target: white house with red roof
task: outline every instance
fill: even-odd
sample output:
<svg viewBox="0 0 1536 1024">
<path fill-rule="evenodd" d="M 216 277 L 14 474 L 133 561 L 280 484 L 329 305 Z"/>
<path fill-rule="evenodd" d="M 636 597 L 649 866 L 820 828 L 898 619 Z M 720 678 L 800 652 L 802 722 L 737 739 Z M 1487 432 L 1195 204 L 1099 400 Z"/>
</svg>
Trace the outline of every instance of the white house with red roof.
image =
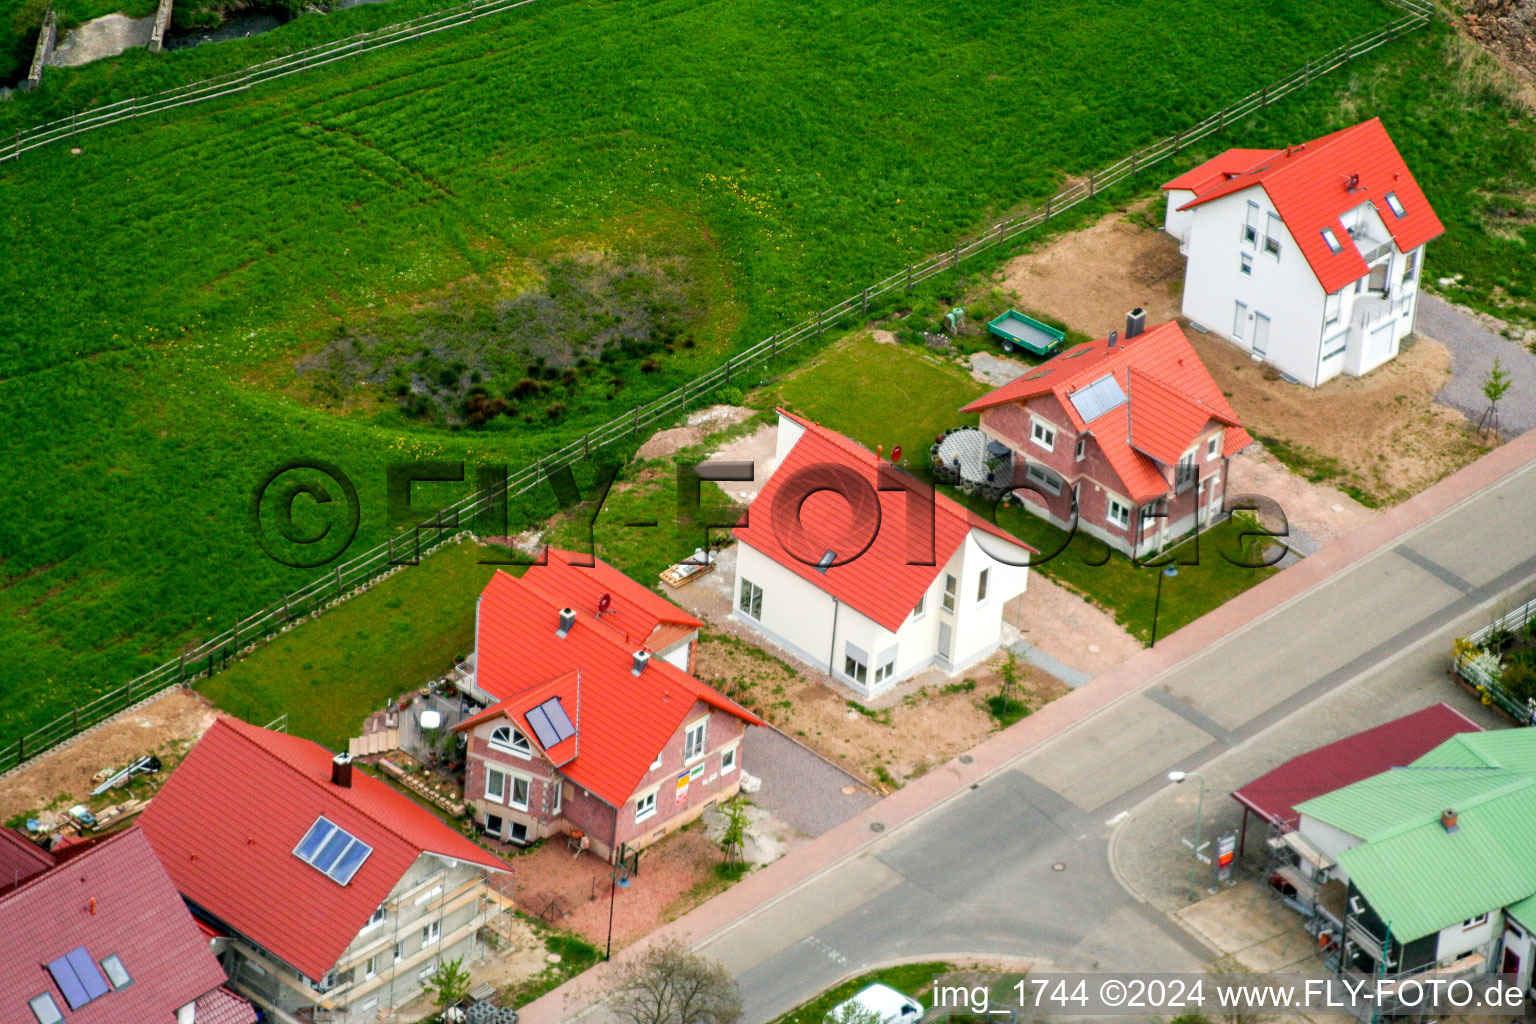
<svg viewBox="0 0 1536 1024">
<path fill-rule="evenodd" d="M 474 674 L 460 683 L 467 696 L 490 704 L 453 727 L 468 737 L 464 795 L 484 833 L 519 844 L 561 833 L 580 834 L 593 854 L 610 859 L 624 849 L 639 849 L 697 817 L 708 806 L 737 794 L 741 782 L 741 743 L 746 727 L 765 723 L 687 672 L 700 622 L 599 559 L 551 549 L 543 565 L 532 567 L 520 578 L 498 571 L 478 599 Z"/>
<path fill-rule="evenodd" d="M 232 986 L 280 1024 L 305 1024 L 320 1019 L 340 1024 L 367 1021 L 420 995 L 424 983 L 444 960 L 481 958 L 478 931 L 505 903 L 487 884 L 487 872 L 507 872 L 504 863 L 404 795 L 313 742 L 221 717 L 189 753 L 140 817 L 139 824 L 176 888 L 208 931 L 223 936 L 221 956 Z"/>
<path fill-rule="evenodd" d="M 929 665 L 956 673 L 992 653 L 1000 645 L 1003 605 L 1025 592 L 1030 546 L 902 471 L 849 438 L 781 409 L 779 413 L 775 468 L 733 534 L 737 541 L 734 617 L 806 662 L 822 669 L 866 697 L 876 696 Z"/>
<path fill-rule="evenodd" d="M 1378 118 L 1298 145 L 1276 150 L 1231 149 L 1166 183 L 1166 230 L 1177 238 L 1187 261 L 1182 311 L 1194 324 L 1226 338 L 1300 382 L 1314 387 L 1342 373 L 1359 376 L 1393 358 L 1414 326 L 1425 244 L 1445 230 Z"/>
<path fill-rule="evenodd" d="M 1220 518 L 1227 459 L 1252 441 L 1177 323 L 1169 322 L 1143 330 L 1140 310 L 1127 317 L 1126 338 L 1113 334 L 1064 351 L 1024 375 L 965 406 L 963 412 L 979 412 L 981 432 L 1011 449 L 1014 493 L 1024 506 L 1062 529 L 1075 528 L 1127 554 L 1142 556 Z"/>
<path fill-rule="evenodd" d="M 254 1024 L 257 1015 L 249 1002 L 225 988 L 226 976 L 205 933 L 194 920 L 141 831 L 133 829 L 111 835 L 54 866 L 51 855 L 26 858 L 38 870 L 0 899 L 0 1021 L 16 1024 Z"/>
</svg>

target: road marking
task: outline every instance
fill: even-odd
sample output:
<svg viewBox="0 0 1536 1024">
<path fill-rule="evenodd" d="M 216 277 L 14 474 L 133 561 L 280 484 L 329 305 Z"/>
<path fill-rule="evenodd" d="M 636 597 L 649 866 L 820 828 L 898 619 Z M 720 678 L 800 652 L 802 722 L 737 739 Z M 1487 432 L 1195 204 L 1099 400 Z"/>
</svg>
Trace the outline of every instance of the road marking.
<svg viewBox="0 0 1536 1024">
<path fill-rule="evenodd" d="M 1208 734 L 1224 745 L 1230 745 L 1234 740 L 1233 733 L 1178 697 L 1160 688 L 1151 688 L 1143 691 L 1143 696 L 1162 706 Z"/>
<path fill-rule="evenodd" d="M 833 947 L 814 936 L 810 936 L 802 941 L 841 966 L 849 966 L 850 960 Z"/>
<path fill-rule="evenodd" d="M 1472 594 L 1479 589 L 1461 576 L 1430 558 L 1405 544 L 1400 544 L 1392 548 L 1393 552 L 1439 579 L 1443 582 L 1465 594 Z"/>
<path fill-rule="evenodd" d="M 1129 816 L 1130 811 L 1121 811 L 1104 823 L 1111 828 L 1115 827 Z"/>
</svg>

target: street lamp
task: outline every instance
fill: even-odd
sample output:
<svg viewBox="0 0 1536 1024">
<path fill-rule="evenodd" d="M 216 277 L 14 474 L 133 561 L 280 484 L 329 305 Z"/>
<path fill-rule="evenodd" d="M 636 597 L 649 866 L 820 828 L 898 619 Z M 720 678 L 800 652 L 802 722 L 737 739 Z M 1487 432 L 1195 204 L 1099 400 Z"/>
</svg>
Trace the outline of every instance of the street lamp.
<svg viewBox="0 0 1536 1024">
<path fill-rule="evenodd" d="M 1150 647 L 1155 647 L 1157 636 L 1157 626 L 1160 607 L 1161 591 L 1164 578 L 1174 578 L 1178 576 L 1177 567 L 1171 564 L 1162 569 L 1158 576 L 1154 609 L 1154 615 Z"/>
<path fill-rule="evenodd" d="M 1200 849 L 1203 812 L 1203 796 L 1206 780 L 1200 772 L 1192 770 L 1186 771 L 1175 770 L 1169 772 L 1167 778 L 1175 784 L 1181 784 L 1188 776 L 1194 776 L 1199 779 L 1199 792 L 1197 800 L 1197 814 L 1195 826 L 1194 840 L 1190 857 L 1190 879 L 1188 895 L 1188 901 L 1193 902 L 1197 899 L 1196 890 L 1196 875 Z"/>
</svg>

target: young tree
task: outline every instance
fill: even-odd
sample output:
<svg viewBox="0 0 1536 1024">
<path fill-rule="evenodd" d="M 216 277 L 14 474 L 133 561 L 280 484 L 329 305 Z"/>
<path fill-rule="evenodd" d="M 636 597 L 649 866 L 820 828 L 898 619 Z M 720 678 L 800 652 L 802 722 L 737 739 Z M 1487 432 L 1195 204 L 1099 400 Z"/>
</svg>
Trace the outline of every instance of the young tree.
<svg viewBox="0 0 1536 1024">
<path fill-rule="evenodd" d="M 1482 382 L 1481 391 L 1490 403 L 1479 423 L 1479 432 L 1498 431 L 1498 421 L 1497 404 L 1508 392 L 1512 386 L 1511 375 L 1503 369 L 1499 358 L 1495 357 L 1492 366 Z"/>
<path fill-rule="evenodd" d="M 461 1002 L 467 997 L 470 986 L 470 978 L 468 972 L 463 967 L 463 957 L 442 961 L 434 972 L 423 984 L 424 990 L 434 995 L 434 1005 L 438 1007 L 438 1018 L 443 1019 L 445 1011 Z"/>
<path fill-rule="evenodd" d="M 744 844 L 748 836 L 748 818 L 745 804 L 739 800 L 734 800 L 724 806 L 725 825 L 720 841 L 725 851 L 727 864 L 733 861 L 743 852 Z"/>
<path fill-rule="evenodd" d="M 856 1002 L 850 1001 L 828 1013 L 824 1020 L 824 1024 L 884 1024 L 884 1018 L 879 1012 Z"/>
<path fill-rule="evenodd" d="M 738 986 L 724 967 L 694 953 L 678 940 L 670 939 L 658 943 L 619 971 L 608 1006 L 612 1015 L 625 1024 L 739 1024 L 742 1017 L 742 1004 Z"/>
</svg>

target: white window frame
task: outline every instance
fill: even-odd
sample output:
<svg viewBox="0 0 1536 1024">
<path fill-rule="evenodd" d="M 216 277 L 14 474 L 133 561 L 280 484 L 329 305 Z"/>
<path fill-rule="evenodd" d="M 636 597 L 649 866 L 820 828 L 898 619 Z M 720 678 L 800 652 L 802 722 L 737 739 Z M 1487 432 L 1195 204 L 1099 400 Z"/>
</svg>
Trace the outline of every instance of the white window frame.
<svg viewBox="0 0 1536 1024">
<path fill-rule="evenodd" d="M 507 806 L 517 810 L 528 811 L 531 801 L 531 778 L 514 773 L 509 773 L 511 784 L 507 792 Z M 523 799 L 519 802 L 516 794 L 520 784 L 524 791 Z"/>
<path fill-rule="evenodd" d="M 663 766 L 665 750 L 658 752 L 658 753 L 655 759 L 650 766 L 648 770 L 653 771 L 660 769 Z"/>
<path fill-rule="evenodd" d="M 1241 241 L 1253 247 L 1257 248 L 1258 230 L 1258 222 L 1259 208 L 1258 204 L 1249 200 L 1245 212 L 1245 219 L 1240 232 Z"/>
<path fill-rule="evenodd" d="M 1325 296 L 1324 315 L 1324 328 L 1337 324 L 1342 316 L 1342 298 L 1343 294 L 1342 290 Z"/>
<path fill-rule="evenodd" d="M 500 803 L 505 804 L 507 799 L 507 789 L 508 773 L 500 769 L 487 765 L 485 784 L 485 799 Z M 499 785 L 493 786 L 493 780 L 499 780 Z"/>
<path fill-rule="evenodd" d="M 657 797 L 658 789 L 653 789 L 647 793 L 638 796 L 636 800 L 635 819 L 637 823 L 647 820 L 655 815 L 657 810 Z"/>
<path fill-rule="evenodd" d="M 1419 266 L 1419 249 L 1414 249 L 1405 254 L 1405 265 L 1402 280 L 1404 287 L 1416 282 Z"/>
<path fill-rule="evenodd" d="M 754 620 L 761 621 L 761 615 L 763 600 L 763 588 L 742 577 L 738 603 L 738 609 L 741 613 Z"/>
<path fill-rule="evenodd" d="M 1486 924 L 1489 919 L 1489 913 L 1485 912 L 1468 919 L 1463 922 L 1463 930 L 1466 931 L 1478 928 Z"/>
<path fill-rule="evenodd" d="M 58 1006 L 51 992 L 45 991 L 28 999 L 28 1005 L 37 1021 L 44 1021 L 48 1024 L 62 1024 L 65 1020 L 65 1016 Z M 44 1017 L 42 1007 L 51 1012 L 52 1016 Z"/>
<path fill-rule="evenodd" d="M 1385 194 L 1384 200 L 1391 211 L 1395 216 L 1400 219 L 1406 216 L 1406 210 L 1399 198 L 1394 190 Z"/>
<path fill-rule="evenodd" d="M 984 568 L 978 573 L 977 596 L 977 604 L 982 604 L 987 600 L 990 568 Z"/>
<path fill-rule="evenodd" d="M 394 944 L 393 953 L 393 963 L 398 963 L 404 959 L 403 945 L 403 941 L 398 941 Z"/>
<path fill-rule="evenodd" d="M 1343 250 L 1342 244 L 1331 227 L 1323 227 L 1320 232 L 1324 241 L 1331 253 L 1337 254 Z"/>
<path fill-rule="evenodd" d="M 1234 340 L 1245 340 L 1245 333 L 1248 305 L 1241 301 L 1235 301 L 1233 335 Z"/>
<path fill-rule="evenodd" d="M 1246 276 L 1251 276 L 1253 263 L 1252 254 L 1245 252 L 1240 252 L 1240 273 Z"/>
<path fill-rule="evenodd" d="M 914 621 L 923 618 L 926 613 L 926 592 L 919 597 L 918 601 L 911 614 L 911 617 Z"/>
<path fill-rule="evenodd" d="M 1279 231 L 1279 227 L 1283 222 L 1277 214 L 1270 211 L 1267 215 L 1263 248 L 1264 252 L 1279 261 L 1281 254 L 1281 241 Z"/>
<path fill-rule="evenodd" d="M 956 610 L 958 591 L 958 578 L 952 574 L 946 573 L 944 580 L 944 588 L 941 603 L 942 610 L 952 613 Z"/>
<path fill-rule="evenodd" d="M 725 748 L 721 752 L 721 761 L 720 774 L 727 774 L 736 770 L 737 764 L 737 755 L 739 744 L 734 744 Z"/>
<path fill-rule="evenodd" d="M 491 749 L 510 754 L 523 759 L 531 759 L 532 755 L 531 743 L 521 731 L 510 725 L 500 726 L 493 730 L 488 742 Z M 504 741 L 498 738 L 501 733 L 506 733 L 508 738 Z M 521 746 L 517 743 L 521 739 Z"/>
<path fill-rule="evenodd" d="M 422 964 L 418 972 L 418 982 L 424 984 L 429 981 L 437 969 L 437 964 L 430 960 Z"/>
<path fill-rule="evenodd" d="M 882 683 L 893 676 L 897 654 L 897 647 L 892 647 L 877 658 L 874 680 L 876 684 Z"/>
<path fill-rule="evenodd" d="M 1197 478 L 1197 449 L 1191 448 L 1181 455 L 1175 468 L 1175 487 L 1177 493 L 1181 493 L 1194 485 Z"/>
<path fill-rule="evenodd" d="M 1075 446 L 1075 461 L 1083 461 L 1086 457 L 1086 437 L 1079 437 Z"/>
<path fill-rule="evenodd" d="M 553 797 L 551 803 L 550 814 L 559 814 L 563 812 L 563 781 L 558 778 L 551 780 L 551 784 L 553 788 Z"/>
<path fill-rule="evenodd" d="M 1213 459 L 1218 457 L 1224 437 L 1224 430 L 1218 430 L 1207 440 L 1206 449 L 1206 456 L 1207 460 Z"/>
<path fill-rule="evenodd" d="M 1053 424 L 1037 417 L 1031 417 L 1031 442 L 1047 451 L 1053 451 L 1057 430 Z"/>
<path fill-rule="evenodd" d="M 426 923 L 421 932 L 422 946 L 424 948 L 434 942 L 440 941 L 441 937 L 441 918 L 436 918 Z"/>
<path fill-rule="evenodd" d="M 1106 512 L 1106 518 L 1109 523 L 1116 525 L 1123 529 L 1129 529 L 1131 508 L 1128 504 L 1115 497 L 1109 496 Z M 1115 514 L 1118 507 L 1119 515 Z"/>
<path fill-rule="evenodd" d="M 1063 479 L 1041 463 L 1026 462 L 1026 476 L 1038 483 L 1053 495 L 1060 495 L 1063 485 Z"/>
<path fill-rule="evenodd" d="M 360 930 L 358 934 L 365 934 L 370 931 L 379 926 L 387 919 L 387 911 L 384 905 L 380 905 L 373 913 L 368 921 Z"/>
<path fill-rule="evenodd" d="M 378 974 L 379 959 L 383 954 L 374 954 L 366 959 L 364 963 L 363 974 L 363 980 L 370 980 Z"/>
<path fill-rule="evenodd" d="M 707 729 L 709 718 L 707 715 L 687 725 L 684 730 L 684 766 L 691 765 L 703 758 L 707 753 Z M 693 740 L 696 733 L 697 741 Z M 692 747 L 694 752 L 689 753 Z"/>
<path fill-rule="evenodd" d="M 845 641 L 845 662 L 843 668 L 844 674 L 854 681 L 862 685 L 868 682 L 869 657 L 864 651 L 853 644 Z"/>
</svg>

